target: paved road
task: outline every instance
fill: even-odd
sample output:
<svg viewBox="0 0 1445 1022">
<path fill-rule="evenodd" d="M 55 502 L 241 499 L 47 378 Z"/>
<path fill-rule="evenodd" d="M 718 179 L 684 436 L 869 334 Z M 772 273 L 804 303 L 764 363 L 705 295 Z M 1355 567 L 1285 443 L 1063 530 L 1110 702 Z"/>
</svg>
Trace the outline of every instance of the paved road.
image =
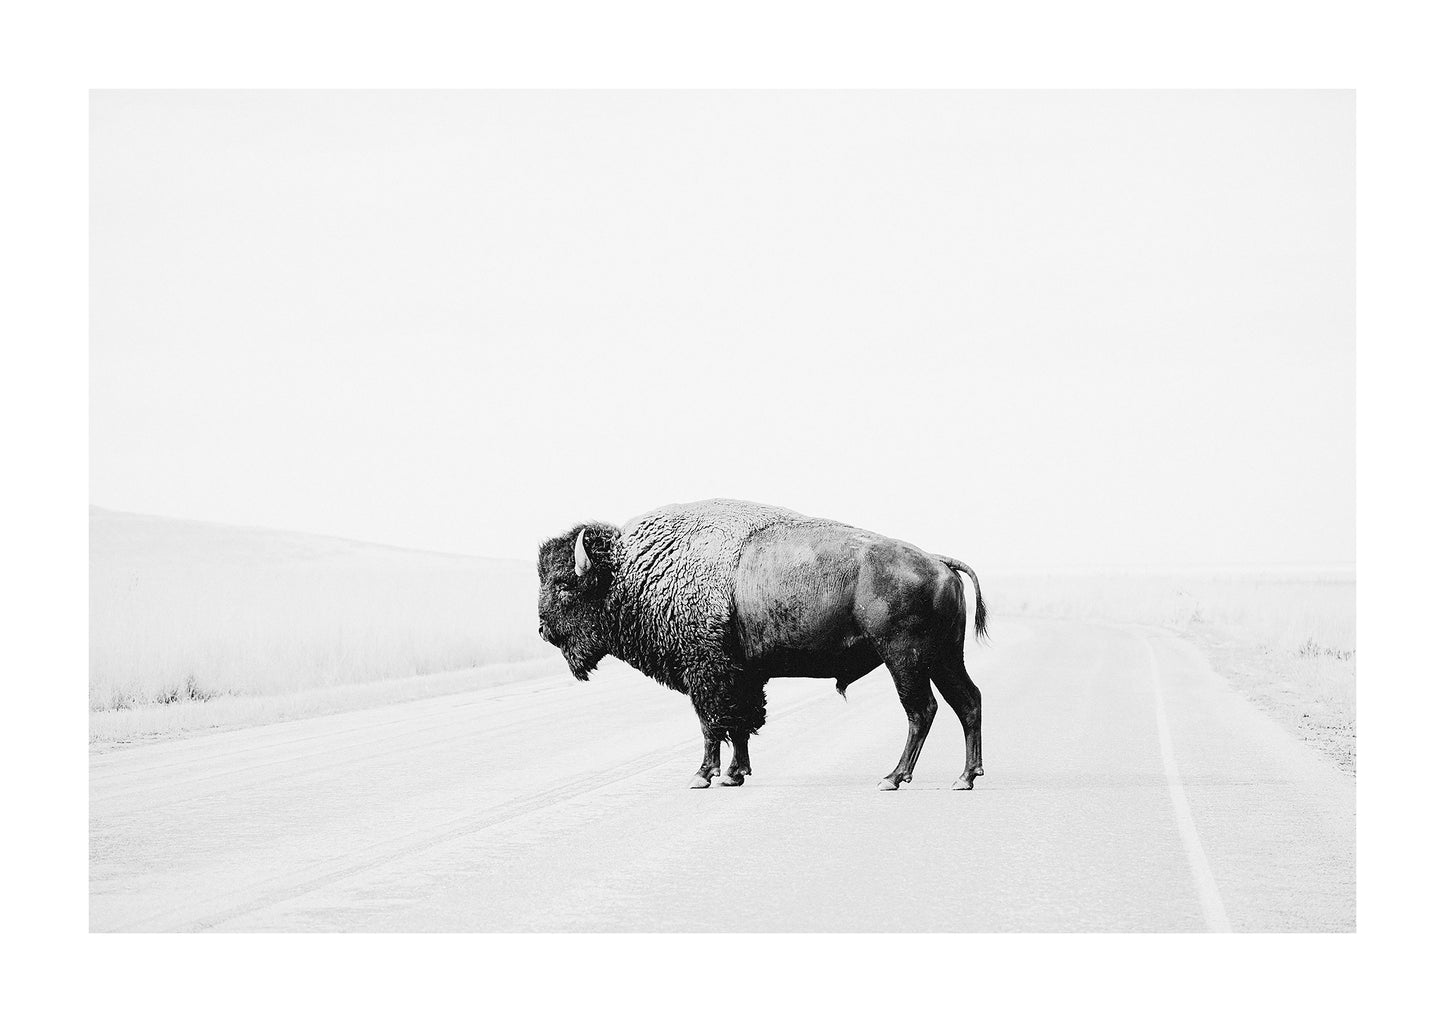
<svg viewBox="0 0 1445 1022">
<path fill-rule="evenodd" d="M 688 702 L 613 661 L 584 685 L 562 676 L 371 710 L 90 754 L 92 930 L 430 930 L 1045 931 L 1346 930 L 1355 929 L 1355 783 L 1234 694 L 1190 645 L 1166 634 L 1073 622 L 1002 620 L 992 646 L 970 645 L 970 670 L 984 693 L 985 775 L 972 792 L 949 790 L 964 761 L 962 729 L 943 704 L 910 786 L 889 794 L 874 789 L 900 753 L 906 722 L 885 672 L 875 672 L 840 699 L 827 681 L 781 680 L 770 685 L 770 721 L 753 744 L 754 775 L 743 788 L 688 789 L 701 749 Z"/>
</svg>

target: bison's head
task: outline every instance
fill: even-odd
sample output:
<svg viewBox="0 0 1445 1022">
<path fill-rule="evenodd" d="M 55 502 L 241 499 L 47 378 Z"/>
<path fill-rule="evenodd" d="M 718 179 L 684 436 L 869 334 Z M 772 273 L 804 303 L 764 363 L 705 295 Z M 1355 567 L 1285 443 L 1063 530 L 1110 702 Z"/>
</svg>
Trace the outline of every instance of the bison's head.
<svg viewBox="0 0 1445 1022">
<path fill-rule="evenodd" d="M 619 533 L 614 526 L 592 523 L 575 527 L 565 535 L 543 542 L 538 555 L 539 592 L 538 605 L 540 635 L 562 652 L 574 676 L 583 681 L 611 649 L 612 629 L 606 606 L 614 568 L 614 542 Z"/>
</svg>

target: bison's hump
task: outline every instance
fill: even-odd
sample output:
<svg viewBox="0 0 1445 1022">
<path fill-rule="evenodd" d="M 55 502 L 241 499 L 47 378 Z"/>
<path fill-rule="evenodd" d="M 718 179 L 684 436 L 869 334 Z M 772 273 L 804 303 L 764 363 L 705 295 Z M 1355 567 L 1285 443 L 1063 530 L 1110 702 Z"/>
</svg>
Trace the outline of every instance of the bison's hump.
<svg viewBox="0 0 1445 1022">
<path fill-rule="evenodd" d="M 700 501 L 666 505 L 630 519 L 623 527 L 624 534 L 653 535 L 678 531 L 690 534 L 701 533 L 722 538 L 734 538 L 741 542 L 758 529 L 780 522 L 804 522 L 812 519 L 784 508 L 728 498 L 716 498 Z"/>
<path fill-rule="evenodd" d="M 730 660 L 729 638 L 736 574 L 745 543 L 758 530 L 781 523 L 804 523 L 812 520 L 782 508 L 731 499 L 717 499 L 668 505 L 627 521 L 616 549 L 618 560 L 614 589 L 627 622 L 628 643 L 648 662 L 666 663 L 669 673 L 715 672 Z"/>
</svg>

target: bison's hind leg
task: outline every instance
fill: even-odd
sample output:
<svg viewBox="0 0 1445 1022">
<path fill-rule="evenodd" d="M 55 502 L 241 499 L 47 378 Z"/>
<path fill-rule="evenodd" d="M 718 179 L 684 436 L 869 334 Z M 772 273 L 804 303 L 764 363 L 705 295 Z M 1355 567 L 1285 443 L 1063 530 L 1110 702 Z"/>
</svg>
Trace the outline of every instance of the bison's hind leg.
<svg viewBox="0 0 1445 1022">
<path fill-rule="evenodd" d="M 903 752 L 895 769 L 878 784 L 879 790 L 895 790 L 902 784 L 912 781 L 912 773 L 936 713 L 937 704 L 929 684 L 929 675 L 923 659 L 909 640 L 905 638 L 883 649 L 883 659 L 892 676 L 908 722 L 908 732 Z"/>
<path fill-rule="evenodd" d="M 973 788 L 974 778 L 983 775 L 981 731 L 981 693 L 968 674 L 960 651 L 940 657 L 934 668 L 933 675 L 934 684 L 959 718 L 964 730 L 966 751 L 965 771 L 953 784 L 954 790 L 968 790 Z"/>
</svg>

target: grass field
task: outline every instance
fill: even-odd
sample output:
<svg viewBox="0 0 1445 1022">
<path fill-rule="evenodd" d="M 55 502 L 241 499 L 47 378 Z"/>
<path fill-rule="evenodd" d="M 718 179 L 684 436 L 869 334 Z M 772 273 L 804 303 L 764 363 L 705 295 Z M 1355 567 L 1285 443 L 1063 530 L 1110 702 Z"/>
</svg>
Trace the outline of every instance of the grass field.
<svg viewBox="0 0 1445 1022">
<path fill-rule="evenodd" d="M 342 709 L 352 701 L 378 697 L 358 686 L 531 660 L 552 652 L 535 634 L 535 569 L 524 562 L 437 554 L 383 547 L 324 537 L 120 513 L 92 507 L 90 518 L 90 705 L 93 734 L 125 735 L 115 712 L 151 730 L 163 732 L 224 719 L 247 723 L 322 706 Z M 391 685 L 393 696 L 407 687 Z"/>
</svg>

